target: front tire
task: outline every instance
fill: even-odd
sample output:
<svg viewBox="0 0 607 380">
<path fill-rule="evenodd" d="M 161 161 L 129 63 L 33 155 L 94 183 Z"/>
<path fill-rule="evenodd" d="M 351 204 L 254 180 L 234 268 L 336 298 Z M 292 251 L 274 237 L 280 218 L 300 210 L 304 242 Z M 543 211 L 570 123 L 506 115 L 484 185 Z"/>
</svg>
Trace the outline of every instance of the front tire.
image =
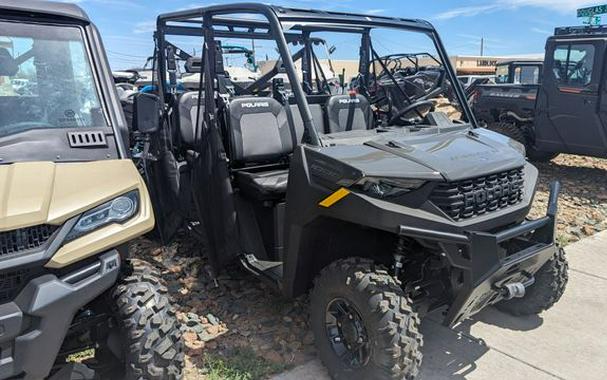
<svg viewBox="0 0 607 380">
<path fill-rule="evenodd" d="M 181 379 L 184 358 L 181 334 L 174 310 L 171 305 L 167 290 L 163 283 L 157 270 L 147 263 L 141 260 L 131 260 L 132 273 L 121 280 L 112 293 L 115 309 L 115 319 L 117 323 L 117 333 L 121 343 L 119 358 L 122 362 L 124 370 L 124 378 L 130 380 L 135 379 L 172 380 Z"/>
<path fill-rule="evenodd" d="M 509 314 L 517 316 L 537 315 L 544 311 L 549 309 L 560 300 L 566 288 L 568 280 L 568 263 L 563 249 L 559 248 L 555 256 L 540 268 L 535 277 L 535 283 L 528 288 L 524 297 L 510 300 L 502 301 L 495 305 L 498 309 Z"/>
<path fill-rule="evenodd" d="M 380 380 L 413 379 L 418 373 L 422 359 L 423 338 L 419 330 L 420 321 L 409 300 L 393 277 L 369 260 L 359 259 L 347 259 L 335 262 L 324 269 L 316 279 L 311 295 L 311 325 L 320 357 L 334 379 L 375 379 Z"/>
</svg>

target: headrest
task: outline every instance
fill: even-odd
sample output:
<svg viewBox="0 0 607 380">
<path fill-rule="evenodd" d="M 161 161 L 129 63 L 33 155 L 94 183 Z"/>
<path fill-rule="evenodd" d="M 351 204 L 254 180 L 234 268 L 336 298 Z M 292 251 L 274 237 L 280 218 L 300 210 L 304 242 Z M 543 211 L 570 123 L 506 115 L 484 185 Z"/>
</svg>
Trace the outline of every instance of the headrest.
<svg viewBox="0 0 607 380">
<path fill-rule="evenodd" d="M 199 57 L 191 57 L 187 59 L 187 60 L 184 67 L 186 72 L 189 73 L 200 73 L 201 69 L 201 58 Z"/>
<path fill-rule="evenodd" d="M 245 114 L 263 113 L 270 112 L 275 115 L 277 115 L 284 111 L 284 107 L 279 102 L 272 98 L 266 97 L 236 97 L 230 103 L 230 114 L 234 117 L 240 118 L 240 115 Z"/>
<path fill-rule="evenodd" d="M 354 106 L 357 108 L 369 107 L 369 103 L 367 99 L 363 96 L 359 94 L 354 95 L 336 95 L 331 97 L 328 102 L 327 106 L 331 108 L 341 109 L 348 108 Z"/>
</svg>

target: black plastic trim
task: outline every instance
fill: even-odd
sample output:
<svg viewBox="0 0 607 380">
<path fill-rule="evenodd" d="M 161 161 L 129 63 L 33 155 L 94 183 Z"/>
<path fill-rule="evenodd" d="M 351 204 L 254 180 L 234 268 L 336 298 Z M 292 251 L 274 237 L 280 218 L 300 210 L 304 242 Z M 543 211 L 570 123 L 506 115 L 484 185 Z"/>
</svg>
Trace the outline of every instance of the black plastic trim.
<svg viewBox="0 0 607 380">
<path fill-rule="evenodd" d="M 43 262 L 51 258 L 63 244 L 65 238 L 79 218 L 79 215 L 65 222 L 49 241 L 39 248 L 28 252 L 0 260 L 0 272 L 7 270 L 11 270 L 23 266 L 30 266 L 35 262 L 40 262 L 43 266 Z"/>
<path fill-rule="evenodd" d="M 2 359 L 0 363 L 0 378 L 22 375 L 24 379 L 39 379 L 47 377 L 52 368 L 58 353 L 76 312 L 115 284 L 119 276 L 121 265 L 121 257 L 117 250 L 111 250 L 98 257 L 98 261 L 84 269 L 59 279 L 55 275 L 47 274 L 30 281 L 14 301 L 0 306 L 0 326 L 6 331 L 0 338 L 0 347 L 2 351 Z"/>
<path fill-rule="evenodd" d="M 463 248 L 455 242 L 443 245 L 444 252 L 447 258 L 453 266 L 463 270 L 466 274 L 462 286 L 454 296 L 455 298 L 448 310 L 443 323 L 448 326 L 453 326 L 479 311 L 486 306 L 499 301 L 501 297 L 499 288 L 495 285 L 513 279 L 520 281 L 522 276 L 528 279 L 546 262 L 555 255 L 558 248 L 554 241 L 554 233 L 556 225 L 556 213 L 550 214 L 557 209 L 557 202 L 560 184 L 556 182 L 551 185 L 550 203 L 547 216 L 537 220 L 525 222 L 493 234 L 480 232 L 471 232 L 467 233 L 469 240 Z M 504 258 L 499 245 L 514 239 L 522 239 L 528 245 L 518 252 L 509 252 Z"/>
</svg>

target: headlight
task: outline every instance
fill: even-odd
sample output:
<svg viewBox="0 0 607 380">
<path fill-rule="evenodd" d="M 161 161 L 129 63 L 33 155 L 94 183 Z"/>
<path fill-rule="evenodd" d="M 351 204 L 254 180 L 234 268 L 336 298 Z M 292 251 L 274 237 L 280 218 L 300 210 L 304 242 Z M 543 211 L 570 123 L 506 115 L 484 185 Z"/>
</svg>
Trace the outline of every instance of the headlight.
<svg viewBox="0 0 607 380">
<path fill-rule="evenodd" d="M 375 198 L 382 199 L 393 198 L 401 196 L 424 185 L 427 182 L 423 180 L 411 179 L 385 178 L 366 177 L 357 183 L 357 187 L 361 189 L 368 195 Z"/>
<path fill-rule="evenodd" d="M 139 195 L 138 191 L 132 191 L 97 207 L 82 214 L 66 238 L 67 241 L 73 240 L 102 227 L 114 223 L 122 223 L 133 217 L 137 213 L 139 205 Z"/>
</svg>

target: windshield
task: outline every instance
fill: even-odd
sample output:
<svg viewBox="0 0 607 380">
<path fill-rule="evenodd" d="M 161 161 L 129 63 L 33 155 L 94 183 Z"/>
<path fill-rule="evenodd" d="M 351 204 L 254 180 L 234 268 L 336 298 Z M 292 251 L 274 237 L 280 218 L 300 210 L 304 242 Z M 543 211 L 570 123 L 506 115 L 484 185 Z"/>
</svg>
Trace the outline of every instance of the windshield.
<svg viewBox="0 0 607 380">
<path fill-rule="evenodd" d="M 496 69 L 496 75 L 495 82 L 499 84 L 508 83 L 509 81 L 509 65 L 498 65 Z"/>
<path fill-rule="evenodd" d="M 353 82 L 356 88 L 362 92 L 368 92 L 379 116 L 387 125 L 415 125 L 428 123 L 426 117 L 430 112 L 443 112 L 452 122 L 466 119 L 444 64 L 441 60 L 436 44 L 431 35 L 409 30 L 375 29 L 370 35 L 371 53 L 370 76 L 367 82 L 363 76 Z"/>
<path fill-rule="evenodd" d="M 515 68 L 514 73 L 513 83 L 518 84 L 538 84 L 539 80 L 540 70 L 539 66 L 526 65 L 522 65 Z"/>
<path fill-rule="evenodd" d="M 7 22 L 0 22 L 0 137 L 35 129 L 68 128 L 107 127 L 107 123 L 103 115 L 81 31 L 78 27 L 56 26 Z"/>
</svg>

